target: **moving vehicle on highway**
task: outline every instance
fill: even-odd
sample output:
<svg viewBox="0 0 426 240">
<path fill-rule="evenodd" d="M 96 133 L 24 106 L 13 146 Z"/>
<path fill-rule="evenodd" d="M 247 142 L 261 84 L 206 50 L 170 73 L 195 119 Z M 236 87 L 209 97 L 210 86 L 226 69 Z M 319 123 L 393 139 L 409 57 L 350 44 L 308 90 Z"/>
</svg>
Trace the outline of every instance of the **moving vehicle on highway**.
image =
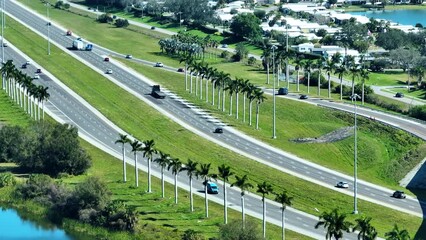
<svg viewBox="0 0 426 240">
<path fill-rule="evenodd" d="M 212 194 L 217 194 L 219 193 L 219 189 L 216 183 L 211 182 L 207 182 L 207 193 Z"/>
<path fill-rule="evenodd" d="M 349 184 L 346 182 L 341 181 L 337 183 L 336 186 L 336 187 L 341 188 L 349 188 Z"/>
<path fill-rule="evenodd" d="M 397 191 L 394 192 L 392 196 L 392 197 L 401 199 L 405 199 L 406 197 L 405 193 L 402 191 L 397 190 Z"/>
</svg>

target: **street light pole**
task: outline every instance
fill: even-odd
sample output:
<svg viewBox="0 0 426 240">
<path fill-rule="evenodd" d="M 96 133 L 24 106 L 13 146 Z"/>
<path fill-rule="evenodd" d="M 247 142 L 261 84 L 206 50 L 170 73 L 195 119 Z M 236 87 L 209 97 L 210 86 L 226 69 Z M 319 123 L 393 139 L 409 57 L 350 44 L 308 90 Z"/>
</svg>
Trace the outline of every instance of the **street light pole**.
<svg viewBox="0 0 426 240">
<path fill-rule="evenodd" d="M 1 26 L 1 36 L 2 34 L 1 43 L 2 57 L 2 61 L 3 65 L 5 63 L 4 56 L 4 22 L 5 18 L 4 13 L 5 4 L 5 0 L 2 0 L 1 5 L 1 17 L 2 21 Z M 6 84 L 5 75 L 3 72 L 2 77 L 2 88 L 5 89 L 6 89 Z"/>
<path fill-rule="evenodd" d="M 48 20 L 47 27 L 48 45 L 48 55 L 50 55 L 50 23 L 51 25 L 50 21 L 50 17 L 49 12 L 50 3 L 46 3 L 47 11 L 47 16 Z"/>
<path fill-rule="evenodd" d="M 276 137 L 276 104 L 275 87 L 275 51 L 277 48 L 274 44 L 271 48 L 273 52 L 272 56 L 273 58 L 273 131 L 272 138 L 275 139 Z"/>
<path fill-rule="evenodd" d="M 356 99 L 359 98 L 359 95 L 355 94 L 354 93 L 351 97 L 352 100 L 354 104 L 354 209 L 353 214 L 358 214 L 357 201 L 357 112 Z"/>
<path fill-rule="evenodd" d="M 286 62 L 286 75 L 287 85 L 287 89 L 289 89 L 289 79 L 290 81 L 289 76 L 289 56 L 288 39 L 288 27 L 287 22 L 285 26 L 286 28 L 286 55 L 287 53 Z"/>
</svg>

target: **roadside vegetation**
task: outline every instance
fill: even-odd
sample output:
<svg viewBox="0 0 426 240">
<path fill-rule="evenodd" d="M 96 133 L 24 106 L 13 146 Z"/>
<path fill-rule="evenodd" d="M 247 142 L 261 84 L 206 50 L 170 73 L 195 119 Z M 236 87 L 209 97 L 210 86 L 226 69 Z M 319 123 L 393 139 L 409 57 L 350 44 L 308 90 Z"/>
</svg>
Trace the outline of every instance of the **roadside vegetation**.
<svg viewBox="0 0 426 240">
<path fill-rule="evenodd" d="M 72 82 L 78 81 L 82 84 L 76 84 L 80 86 L 84 84 L 92 86 L 95 90 L 96 87 L 98 92 L 107 91 L 102 94 L 96 93 L 97 94 L 85 92 L 89 90 L 81 87 L 76 89 L 76 91 L 91 102 L 94 106 L 104 110 L 104 114 L 115 122 L 122 122 L 120 125 L 126 126 L 125 130 L 129 132 L 138 132 L 134 135 L 141 139 L 151 138 L 155 138 L 159 146 L 163 150 L 169 150 L 178 156 L 182 156 L 183 160 L 189 156 L 193 156 L 196 158 L 200 158 L 200 161 L 218 162 L 218 165 L 226 159 L 234 159 L 234 166 L 243 164 L 247 166 L 246 162 L 242 163 L 243 162 L 238 163 L 238 157 L 231 155 L 227 156 L 228 152 L 221 149 L 217 149 L 219 158 L 217 159 L 212 159 L 211 156 L 217 156 L 214 154 L 207 152 L 205 156 L 194 155 L 181 147 L 171 146 L 167 146 L 165 142 L 174 142 L 173 140 L 169 140 L 164 137 L 168 137 L 163 133 L 168 131 L 172 134 L 184 137 L 184 130 L 177 126 L 171 126 L 172 128 L 168 129 L 166 125 L 172 125 L 169 120 L 159 118 L 155 119 L 131 119 L 138 115 L 137 112 L 141 109 L 147 111 L 147 107 L 141 106 L 136 109 L 132 110 L 129 105 L 135 105 L 133 104 L 142 105 L 139 101 L 131 97 L 127 97 L 125 92 L 115 89 L 113 85 L 102 79 L 97 74 L 91 75 L 90 70 L 81 70 L 86 69 L 78 64 L 75 64 L 75 68 L 80 70 L 69 71 L 75 73 L 84 72 L 86 77 L 80 79 L 79 77 L 73 77 Z M 312 107 L 306 107 L 306 112 L 297 114 L 294 112 L 287 112 L 287 115 L 298 117 L 299 122 L 301 118 L 301 114 L 309 114 L 312 118 L 312 122 L 305 122 L 305 124 L 309 126 L 303 128 L 306 135 L 309 136 L 313 133 L 312 128 L 318 128 L 319 125 L 322 129 L 314 133 L 319 134 L 324 133 L 336 128 L 336 126 L 331 125 L 327 126 L 317 120 L 325 116 L 332 122 L 338 122 L 339 126 L 343 126 L 348 124 L 346 120 L 342 120 L 342 117 L 336 117 L 332 112 L 331 114 L 326 111 L 320 110 L 322 112 L 317 112 L 317 109 Z M 40 51 L 34 55 L 29 54 L 38 62 L 42 62 L 47 60 L 51 62 L 51 65 L 46 65 L 46 69 L 47 69 L 56 75 L 62 80 L 71 84 L 71 76 L 60 77 L 64 75 L 56 68 L 54 63 L 67 62 L 71 70 L 74 64 L 69 63 L 74 62 L 59 52 L 53 53 L 51 57 L 52 60 L 48 60 L 44 55 L 44 49 L 39 49 Z M 19 31 L 13 33 L 11 32 L 7 33 L 11 38 L 16 45 L 22 44 L 22 46 L 27 45 L 29 41 L 37 46 L 41 46 L 43 45 L 41 40 L 39 40 L 29 32 L 23 29 L 19 29 Z M 176 79 L 176 82 L 183 83 L 183 76 L 175 73 L 163 72 L 150 67 L 138 66 L 142 69 L 145 69 L 147 75 L 149 74 L 156 75 L 161 78 L 166 79 L 171 83 L 171 79 Z M 289 134 L 294 134 L 302 128 L 291 121 L 289 121 L 282 126 L 289 126 L 284 130 L 291 131 Z M 149 128 L 150 131 L 145 130 L 137 130 L 140 122 L 144 122 L 147 126 L 143 128 L 149 127 L 150 123 L 156 122 L 156 129 Z M 283 108 L 285 107 L 289 109 L 289 111 L 294 111 L 294 109 L 300 109 L 299 105 L 298 105 L 290 101 L 283 103 Z M 99 103 L 105 103 L 110 102 L 121 111 L 114 112 Z M 270 136 L 264 131 L 253 131 L 253 128 L 250 128 L 253 135 L 259 135 L 259 132 L 265 136 L 261 137 L 270 141 Z M 350 140 L 346 140 L 343 144 L 332 149 L 338 150 L 341 146 L 347 152 L 351 152 L 350 147 L 342 145 L 349 145 Z M 269 129 L 265 122 L 269 122 L 266 117 L 261 117 L 261 129 Z M 254 164 L 253 171 L 258 172 L 258 169 L 263 169 L 265 167 Z M 271 175 L 274 171 L 270 169 L 266 169 L 264 174 Z M 327 205 L 331 198 L 324 197 L 324 204 Z M 342 197 L 342 198 L 346 199 L 347 205 L 350 206 L 350 198 Z M 11 30 L 17 31 L 19 27 L 15 25 L 13 25 Z M 290 182 L 283 179 L 277 179 L 276 182 Z M 324 196 L 327 190 L 323 190 L 318 195 Z M 294 189 L 308 189 L 298 186 L 294 185 Z M 28 36 L 23 36 L 17 33 L 20 32 L 25 32 Z M 148 110 L 151 114 L 150 115 L 155 116 L 155 111 Z M 262 104 L 261 109 L 270 109 L 270 107 L 266 107 Z M 315 204 L 306 204 L 304 207 L 317 205 Z M 301 152 L 305 152 L 306 150 L 299 146 Z M 114 93 L 110 93 L 108 89 L 114 89 Z M 101 100 L 101 96 L 111 96 L 108 99 L 104 97 Z M 224 118 L 228 121 L 231 121 L 232 117 Z M 277 177 L 285 174 L 275 173 Z M 129 118 L 131 122 L 130 124 L 129 120 L 123 121 L 124 118 Z M 254 176 L 255 180 L 260 180 L 261 178 Z M 16 39 L 12 39 L 12 35 L 16 35 Z M 350 158 L 348 157 L 346 162 L 351 162 Z M 205 142 L 205 146 L 212 145 Z M 384 210 L 381 212 L 390 212 L 392 211 Z M 303 197 L 297 199 L 301 202 Z M 178 81 L 178 75 L 182 80 Z M 379 149 L 386 149 L 383 147 L 379 147 Z M 311 212 L 314 210 L 306 208 Z M 193 142 L 194 137 L 190 136 Z M 336 195 L 334 192 L 329 195 Z M 282 136 L 287 133 L 282 132 Z M 346 166 L 347 170 L 351 167 Z M 94 83 L 94 79 L 96 79 L 96 84 Z M 392 185 L 395 183 L 386 183 Z M 297 148 L 297 144 L 293 146 Z M 373 174 L 365 174 L 369 176 Z M 416 224 L 411 225 L 416 227 Z M 349 212 L 351 210 L 345 209 Z M 122 98 L 126 95 L 125 99 Z M 336 161 L 339 159 L 337 156 Z M 120 96 L 117 99 L 116 96 Z M 316 148 L 318 146 L 312 146 Z M 315 151 L 319 151 L 317 148 Z M 276 187 L 280 188 L 282 187 L 278 186 Z M 316 185 L 315 188 L 319 188 Z M 387 219 L 385 216 L 383 219 Z M 44 60 L 42 61 L 37 61 L 38 60 Z M 151 78 L 156 80 L 156 78 Z M 326 156 L 324 152 L 324 157 Z"/>
</svg>

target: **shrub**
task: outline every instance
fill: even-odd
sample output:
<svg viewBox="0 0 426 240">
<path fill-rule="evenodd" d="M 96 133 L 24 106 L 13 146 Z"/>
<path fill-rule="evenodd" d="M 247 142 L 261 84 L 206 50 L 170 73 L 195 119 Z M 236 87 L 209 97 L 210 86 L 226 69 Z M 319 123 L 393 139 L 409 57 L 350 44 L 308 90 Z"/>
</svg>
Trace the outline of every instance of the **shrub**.
<svg viewBox="0 0 426 240">
<path fill-rule="evenodd" d="M 256 57 L 255 59 L 252 55 L 252 57 L 249 57 L 248 61 L 248 65 L 252 66 L 255 65 L 256 61 Z"/>
<path fill-rule="evenodd" d="M 101 23 L 109 23 L 113 22 L 113 18 L 112 18 L 111 14 L 103 14 L 99 16 L 98 15 L 97 21 Z"/>
<path fill-rule="evenodd" d="M 426 105 L 418 105 L 420 106 L 415 106 L 409 109 L 408 114 L 410 116 L 418 119 L 425 120 L 426 122 Z"/>
<path fill-rule="evenodd" d="M 254 221 L 250 220 L 246 220 L 245 226 L 244 230 L 241 226 L 241 221 L 232 221 L 225 225 L 222 225 L 219 230 L 219 240 L 231 240 L 236 239 L 253 240 L 257 240 L 264 239 L 260 235 L 258 230 L 257 229 L 257 225 Z"/>
<path fill-rule="evenodd" d="M 198 234 L 193 230 L 191 229 L 189 229 L 185 231 L 182 237 L 182 240 L 203 240 L 205 239 L 202 235 Z"/>
<path fill-rule="evenodd" d="M 16 180 L 13 174 L 9 172 L 4 172 L 6 173 L 0 173 L 0 187 L 12 186 L 16 184 Z"/>
<path fill-rule="evenodd" d="M 398 105 L 394 103 L 390 103 L 380 100 L 381 99 L 377 96 L 373 94 L 369 94 L 365 96 L 365 101 L 369 103 L 373 104 L 391 111 L 399 112 L 400 113 L 404 113 L 404 111 L 401 106 Z"/>
<path fill-rule="evenodd" d="M 124 28 L 129 26 L 129 23 L 127 19 L 117 19 L 115 22 L 115 26 L 119 28 Z"/>
<path fill-rule="evenodd" d="M 222 53 L 221 51 L 220 57 L 223 58 L 228 59 L 230 53 L 227 51 L 223 51 Z"/>
</svg>

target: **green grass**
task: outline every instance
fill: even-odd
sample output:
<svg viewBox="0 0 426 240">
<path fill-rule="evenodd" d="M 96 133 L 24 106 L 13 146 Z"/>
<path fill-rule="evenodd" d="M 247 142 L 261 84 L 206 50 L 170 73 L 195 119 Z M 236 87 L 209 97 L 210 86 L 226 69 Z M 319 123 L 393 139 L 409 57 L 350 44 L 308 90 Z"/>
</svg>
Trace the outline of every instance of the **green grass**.
<svg viewBox="0 0 426 240">
<path fill-rule="evenodd" d="M 317 215 L 312 206 L 318 206 L 321 211 L 333 208 L 338 205 L 342 207 L 345 212 L 351 212 L 351 198 L 347 196 L 340 196 L 334 192 L 300 180 L 243 158 L 195 136 L 184 129 L 161 116 L 127 93 L 112 84 L 97 74 L 71 59 L 56 49 L 52 49 L 50 64 L 45 65 L 48 70 L 59 77 L 85 98 L 93 105 L 124 129 L 140 139 L 154 139 L 160 149 L 182 159 L 190 158 L 202 162 L 212 162 L 214 167 L 222 163 L 229 164 L 239 175 L 247 173 L 251 175 L 254 182 L 261 182 L 264 176 L 270 176 L 271 183 L 279 183 L 286 182 L 286 188 L 295 198 L 295 207 Z M 279 103 L 279 109 L 288 109 L 288 112 L 282 112 L 278 119 L 282 118 L 287 120 L 282 121 L 279 136 L 287 139 L 292 136 L 307 136 L 320 135 L 334 129 L 339 126 L 344 126 L 348 124 L 333 112 L 323 110 L 308 106 L 298 104 L 291 101 L 284 101 Z M 351 140 L 347 139 L 336 145 L 332 144 L 325 146 L 308 145 L 312 152 L 306 153 L 306 147 L 283 141 L 278 144 L 294 147 L 294 151 L 317 157 L 318 153 L 331 165 L 337 163 L 350 170 L 351 154 Z M 387 231 L 396 220 L 390 215 L 406 218 L 410 225 L 410 232 L 415 232 L 421 221 L 420 219 L 396 212 L 368 203 L 363 202 L 361 207 L 380 223 L 381 232 Z M 42 46 L 44 42 L 27 30 L 22 29 L 17 26 L 13 26 L 9 29 L 17 31 L 6 33 L 13 38 L 12 42 L 24 49 L 24 46 Z M 169 85 L 178 84 L 183 85 L 176 73 L 164 72 L 155 68 L 143 66 L 137 67 L 149 77 L 155 76 L 155 80 L 167 81 Z M 253 135 L 260 135 L 261 139 L 267 142 L 272 142 L 269 135 L 269 131 L 256 131 L 242 123 L 234 124 Z M 38 52 L 31 49 L 29 54 L 38 62 L 46 62 L 45 49 L 37 47 Z M 74 76 L 67 76 L 63 74 L 62 62 L 67 62 L 67 69 Z M 269 119 L 262 117 L 261 126 L 262 130 L 268 128 Z M 371 151 L 382 150 L 391 143 L 385 141 Z M 361 138 L 366 137 L 372 138 L 366 144 L 373 143 L 374 139 L 369 132 L 360 133 Z M 284 189 L 282 184 L 273 184 L 277 191 Z M 268 115 L 267 105 L 263 105 L 260 110 Z M 180 142 L 191 142 L 191 146 L 181 146 Z M 206 149 L 202 152 L 193 153 L 193 149 L 202 149 Z M 380 156 L 388 154 L 377 152 L 372 156 Z M 293 116 L 299 121 L 293 122 L 288 116 Z M 231 121 L 233 117 L 225 117 L 225 121 Z M 187 93 L 182 96 L 190 98 Z M 310 115 L 309 120 L 303 117 Z M 179 142 L 176 141 L 176 136 L 179 136 Z M 247 166 L 241 170 L 239 166 Z M 364 175 L 371 177 L 372 173 Z M 372 171 L 370 166 L 367 170 Z M 343 153 L 344 157 L 339 158 Z M 330 158 L 335 162 L 330 162 Z"/>
<path fill-rule="evenodd" d="M 14 107 L 14 103 L 4 91 L 5 90 L 0 90 L 0 127 L 3 125 L 11 124 L 15 124 L 19 125 L 24 126 L 28 125 L 30 117 L 24 113 L 21 109 Z"/>
</svg>

